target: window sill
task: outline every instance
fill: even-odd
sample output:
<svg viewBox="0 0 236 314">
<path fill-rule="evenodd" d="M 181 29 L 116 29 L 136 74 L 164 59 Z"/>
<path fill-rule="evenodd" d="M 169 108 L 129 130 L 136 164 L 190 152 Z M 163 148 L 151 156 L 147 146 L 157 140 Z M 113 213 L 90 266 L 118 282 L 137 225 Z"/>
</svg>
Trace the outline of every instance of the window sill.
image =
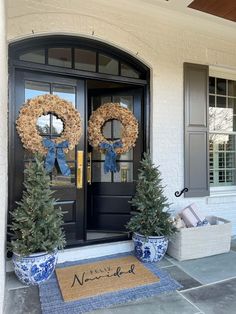
<svg viewBox="0 0 236 314">
<path fill-rule="evenodd" d="M 210 204 L 222 204 L 236 202 L 236 189 L 229 189 L 226 188 L 222 189 L 210 189 L 210 196 L 207 197 L 207 203 Z"/>
</svg>

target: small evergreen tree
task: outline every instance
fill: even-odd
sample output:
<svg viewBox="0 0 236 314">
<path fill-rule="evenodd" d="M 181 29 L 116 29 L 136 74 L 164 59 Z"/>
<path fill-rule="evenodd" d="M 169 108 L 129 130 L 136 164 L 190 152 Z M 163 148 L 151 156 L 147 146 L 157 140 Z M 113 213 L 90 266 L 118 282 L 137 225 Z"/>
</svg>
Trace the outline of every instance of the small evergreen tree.
<svg viewBox="0 0 236 314">
<path fill-rule="evenodd" d="M 172 223 L 170 219 L 170 215 L 168 209 L 170 205 L 167 199 L 163 193 L 164 188 L 161 184 L 161 174 L 158 168 L 153 165 L 151 159 L 149 155 L 145 153 L 142 161 L 140 162 L 141 164 L 138 177 L 135 195 L 131 201 L 131 203 L 137 211 L 130 220 L 126 226 L 129 231 L 138 233 L 147 237 L 150 236 L 167 236 L 173 234 L 176 230 Z"/>
<path fill-rule="evenodd" d="M 50 190 L 50 180 L 49 176 L 46 172 L 42 156 L 36 154 L 34 162 L 31 162 L 26 168 L 24 172 L 25 176 L 24 185 L 25 189 L 23 192 L 22 200 L 17 203 L 17 208 L 11 213 L 12 217 L 12 223 L 10 227 L 11 231 L 13 231 L 13 236 L 11 241 L 10 248 L 13 252 L 24 256 L 39 252 L 45 251 L 50 252 L 58 248 L 60 249 L 64 247 L 65 241 L 64 233 L 61 226 L 63 222 L 61 210 L 60 208 L 55 209 L 54 207 L 55 199 L 52 197 L 53 191 Z"/>
</svg>

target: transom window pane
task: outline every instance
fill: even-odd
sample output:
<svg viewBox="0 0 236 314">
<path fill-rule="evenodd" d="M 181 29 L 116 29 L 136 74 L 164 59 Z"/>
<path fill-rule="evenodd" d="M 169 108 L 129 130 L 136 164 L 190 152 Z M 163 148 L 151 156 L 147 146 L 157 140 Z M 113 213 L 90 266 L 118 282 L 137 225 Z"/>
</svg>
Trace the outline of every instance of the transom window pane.
<svg viewBox="0 0 236 314">
<path fill-rule="evenodd" d="M 32 62 L 42 64 L 47 64 L 47 65 L 73 69 L 91 72 L 95 72 L 113 75 L 117 75 L 129 78 L 139 79 L 141 78 L 141 74 L 140 70 L 136 68 L 128 62 L 127 63 L 120 60 L 117 56 L 113 56 L 108 53 L 99 53 L 96 49 L 92 50 L 88 48 L 84 47 L 79 48 L 69 47 L 52 47 L 50 48 L 45 48 L 26 51 L 20 55 L 18 54 L 17 58 L 22 61 Z M 224 88 L 223 83 L 220 81 L 216 83 L 214 80 L 216 78 L 212 78 L 212 83 L 214 86 L 211 92 L 215 93 L 216 86 L 217 84 L 217 89 L 221 90 L 219 93 L 221 95 L 226 95 L 222 90 Z M 236 90 L 235 86 L 231 84 L 230 86 L 231 94 L 234 95 Z"/>
<path fill-rule="evenodd" d="M 99 54 L 99 72 L 102 73 L 108 74 L 117 75 L 119 74 L 119 70 L 118 61 L 109 56 L 101 54 Z"/>
<path fill-rule="evenodd" d="M 45 50 L 43 49 L 38 49 L 40 50 L 35 50 L 21 55 L 19 58 L 20 60 L 25 61 L 37 63 L 44 64 L 45 62 Z"/>
<path fill-rule="evenodd" d="M 82 49 L 75 49 L 75 69 L 76 69 L 95 72 L 96 70 L 96 52 Z"/>
<path fill-rule="evenodd" d="M 121 63 L 121 76 L 129 77 L 134 78 L 140 78 L 140 73 L 130 66 L 124 63 Z"/>
<path fill-rule="evenodd" d="M 51 65 L 70 68 L 72 67 L 72 53 L 71 48 L 51 48 L 49 49 L 48 50 L 48 64 Z"/>
</svg>

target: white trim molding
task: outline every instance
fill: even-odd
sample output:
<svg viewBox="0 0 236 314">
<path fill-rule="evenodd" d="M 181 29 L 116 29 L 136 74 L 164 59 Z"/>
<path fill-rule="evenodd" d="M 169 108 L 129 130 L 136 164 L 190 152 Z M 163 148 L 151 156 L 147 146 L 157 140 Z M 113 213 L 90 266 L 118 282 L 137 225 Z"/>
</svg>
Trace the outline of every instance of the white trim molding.
<svg viewBox="0 0 236 314">
<path fill-rule="evenodd" d="M 121 253 L 131 252 L 134 248 L 133 243 L 132 241 L 118 241 L 120 242 L 116 242 L 101 244 L 92 245 L 67 249 L 60 251 L 59 252 L 58 259 L 58 263 L 62 263 L 64 262 L 81 260 L 99 257 Z M 6 263 L 6 272 L 10 272 L 14 271 L 11 259 L 9 259 Z"/>
</svg>

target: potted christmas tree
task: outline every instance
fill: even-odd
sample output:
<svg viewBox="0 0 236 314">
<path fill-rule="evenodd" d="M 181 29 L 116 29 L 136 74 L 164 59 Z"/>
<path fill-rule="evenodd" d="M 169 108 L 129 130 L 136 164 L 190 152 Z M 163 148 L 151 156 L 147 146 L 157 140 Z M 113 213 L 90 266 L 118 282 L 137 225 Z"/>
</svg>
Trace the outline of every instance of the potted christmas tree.
<svg viewBox="0 0 236 314">
<path fill-rule="evenodd" d="M 166 252 L 168 244 L 168 236 L 174 233 L 176 229 L 173 225 L 168 211 L 169 205 L 167 198 L 164 196 L 163 192 L 164 188 L 161 184 L 162 179 L 159 169 L 153 165 L 150 156 L 145 153 L 139 171 L 135 195 L 131 201 L 132 206 L 136 209 L 136 211 L 130 220 L 127 225 L 127 229 L 133 233 L 133 239 L 137 258 L 144 262 L 155 262 L 160 261 Z"/>
<path fill-rule="evenodd" d="M 44 167 L 43 158 L 39 155 L 35 155 L 34 161 L 29 164 L 24 171 L 25 175 L 23 196 L 21 201 L 17 203 L 16 209 L 11 213 L 12 217 L 12 222 L 10 228 L 13 234 L 9 249 L 13 252 L 13 262 L 16 274 L 23 283 L 28 285 L 41 283 L 49 278 L 54 271 L 57 260 L 57 250 L 63 248 L 65 241 L 64 234 L 62 228 L 62 214 L 60 208 L 54 209 L 55 199 L 52 197 L 53 191 L 50 190 L 50 179 Z"/>
</svg>

